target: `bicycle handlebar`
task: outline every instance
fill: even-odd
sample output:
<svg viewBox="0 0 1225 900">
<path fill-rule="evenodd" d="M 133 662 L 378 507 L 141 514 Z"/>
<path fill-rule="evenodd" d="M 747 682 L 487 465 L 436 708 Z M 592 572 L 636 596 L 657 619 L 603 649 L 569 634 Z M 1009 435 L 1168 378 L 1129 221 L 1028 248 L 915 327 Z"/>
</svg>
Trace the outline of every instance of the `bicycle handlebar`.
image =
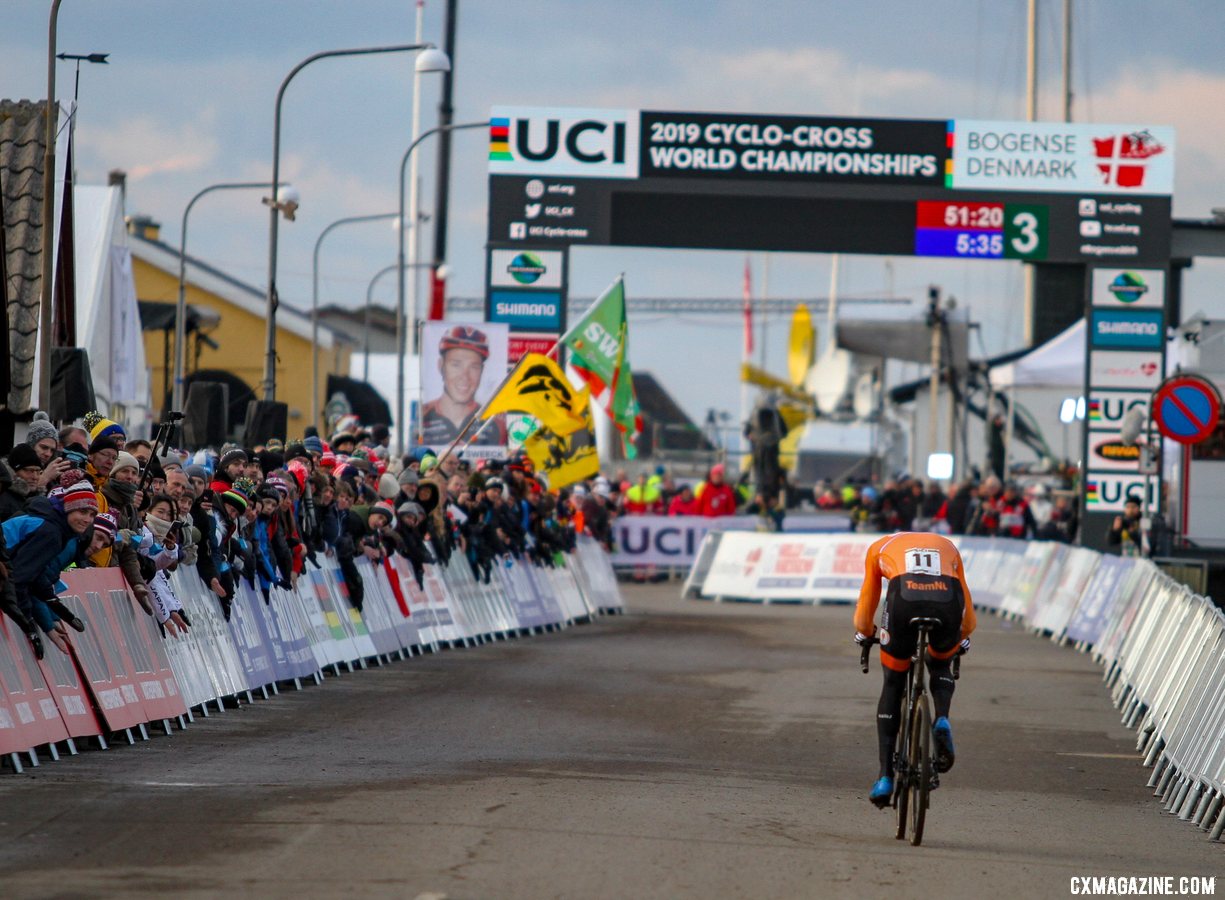
<svg viewBox="0 0 1225 900">
<path fill-rule="evenodd" d="M 866 639 L 861 646 L 861 652 L 860 663 L 862 672 L 866 674 L 869 670 L 869 656 L 872 645 L 880 642 L 874 637 Z"/>
</svg>

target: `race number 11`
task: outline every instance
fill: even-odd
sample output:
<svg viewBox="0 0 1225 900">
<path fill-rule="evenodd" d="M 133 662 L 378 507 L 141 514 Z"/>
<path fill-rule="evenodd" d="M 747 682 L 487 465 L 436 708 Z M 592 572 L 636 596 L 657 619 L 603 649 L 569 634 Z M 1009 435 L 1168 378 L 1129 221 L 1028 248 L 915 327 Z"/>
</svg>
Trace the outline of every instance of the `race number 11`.
<svg viewBox="0 0 1225 900">
<path fill-rule="evenodd" d="M 1035 205 L 1017 205 L 1007 204 L 1004 209 L 1004 257 L 1029 260 L 1040 260 L 1047 258 L 1049 209 L 1045 206 Z"/>
<path fill-rule="evenodd" d="M 920 574 L 937 576 L 941 574 L 941 568 L 940 551 L 933 549 L 913 549 L 906 552 L 906 573 L 911 574 Z"/>
</svg>

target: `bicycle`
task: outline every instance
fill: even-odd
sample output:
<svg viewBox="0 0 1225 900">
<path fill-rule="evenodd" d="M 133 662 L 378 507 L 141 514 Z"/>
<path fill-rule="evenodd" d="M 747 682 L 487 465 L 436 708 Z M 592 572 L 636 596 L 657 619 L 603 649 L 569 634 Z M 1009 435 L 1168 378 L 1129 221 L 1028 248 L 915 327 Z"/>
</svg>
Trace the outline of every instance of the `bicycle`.
<svg viewBox="0 0 1225 900">
<path fill-rule="evenodd" d="M 918 631 L 917 649 L 907 674 L 907 683 L 901 713 L 901 721 L 894 758 L 894 787 L 891 804 L 896 810 L 897 823 L 895 837 L 900 840 L 906 839 L 909 824 L 909 838 L 912 845 L 919 846 L 922 840 L 930 791 L 939 786 L 939 778 L 933 766 L 931 749 L 933 716 L 927 682 L 926 658 L 931 630 L 941 624 L 940 618 L 917 617 L 908 620 Z M 864 642 L 861 652 L 861 670 L 868 673 L 871 644 L 880 643 L 875 637 Z M 960 658 L 958 654 L 953 661 L 953 678 L 959 678 Z"/>
</svg>

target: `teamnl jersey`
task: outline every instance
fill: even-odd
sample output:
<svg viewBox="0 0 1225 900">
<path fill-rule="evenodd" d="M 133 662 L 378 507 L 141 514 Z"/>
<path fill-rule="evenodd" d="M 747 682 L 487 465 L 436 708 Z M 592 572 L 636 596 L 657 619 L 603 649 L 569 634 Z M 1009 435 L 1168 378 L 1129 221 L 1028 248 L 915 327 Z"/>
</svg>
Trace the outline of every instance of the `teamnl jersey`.
<svg viewBox="0 0 1225 900">
<path fill-rule="evenodd" d="M 969 637 L 977 625 L 969 587 L 965 579 L 963 562 L 955 545 L 943 536 L 929 533 L 900 533 L 880 538 L 869 547 L 865 563 L 865 574 L 854 618 L 854 625 L 859 634 L 873 635 L 875 615 L 882 595 L 882 579 L 889 580 L 911 574 L 946 577 L 960 582 L 965 605 L 961 627 L 961 638 Z"/>
</svg>

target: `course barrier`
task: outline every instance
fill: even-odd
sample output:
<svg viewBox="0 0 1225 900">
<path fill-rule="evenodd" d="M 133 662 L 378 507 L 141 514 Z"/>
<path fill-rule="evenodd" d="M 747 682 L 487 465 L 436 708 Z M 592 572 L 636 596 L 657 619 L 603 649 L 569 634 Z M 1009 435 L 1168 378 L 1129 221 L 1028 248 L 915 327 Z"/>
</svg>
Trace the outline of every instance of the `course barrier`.
<svg viewBox="0 0 1225 900">
<path fill-rule="evenodd" d="M 26 639 L 10 620 L 0 615 L 0 757 L 21 773 L 24 760 L 39 766 L 39 747 L 58 760 L 60 744 L 75 754 L 78 740 L 96 740 L 103 750 L 117 733 L 131 743 L 149 736 L 147 725 L 158 722 L 169 735 L 176 720 L 182 729 L 196 712 L 206 716 L 244 701 L 279 692 L 280 686 L 322 681 L 325 670 L 335 674 L 447 647 L 464 647 L 554 630 L 625 609 L 608 555 L 592 539 L 580 535 L 575 552 L 559 556 L 551 568 L 514 561 L 498 561 L 486 581 L 478 577 L 462 554 L 454 554 L 448 566 L 426 566 L 420 585 L 405 560 L 398 557 L 376 566 L 361 558 L 356 563 L 365 590 L 361 612 L 354 608 L 338 564 L 322 557 L 319 569 L 308 565 L 293 591 L 273 587 L 266 596 L 240 579 L 229 622 L 195 570 L 185 567 L 169 576 L 191 625 L 185 634 L 168 637 L 138 605 L 117 569 L 72 570 L 62 574 L 68 589 L 59 596 L 86 625 L 84 633 L 70 632 L 70 655 L 48 643 L 44 659 L 37 661 Z"/>
<path fill-rule="evenodd" d="M 1138 731 L 1137 749 L 1152 772 L 1149 783 L 1168 811 L 1220 840 L 1225 829 L 1225 667 L 1225 616 L 1211 601 L 1165 575 L 1149 560 L 1105 555 L 1089 549 L 1044 542 L 986 538 L 953 537 L 963 558 L 975 605 L 1023 623 L 1033 631 L 1092 655 L 1105 671 L 1105 678 L 1125 725 Z M 803 535 L 712 532 L 697 553 L 698 563 L 684 587 L 684 596 L 765 602 L 851 603 L 857 598 L 867 548 L 879 535 Z"/>
<path fill-rule="evenodd" d="M 686 569 L 692 565 L 706 535 L 714 530 L 728 532 L 741 530 L 754 531 L 762 524 L 758 516 L 742 515 L 729 517 L 626 515 L 618 518 L 613 525 L 614 543 L 613 566 L 618 569 L 631 569 L 649 566 Z M 846 532 L 850 530 L 850 518 L 842 513 L 788 515 L 783 522 L 784 532 Z"/>
</svg>

